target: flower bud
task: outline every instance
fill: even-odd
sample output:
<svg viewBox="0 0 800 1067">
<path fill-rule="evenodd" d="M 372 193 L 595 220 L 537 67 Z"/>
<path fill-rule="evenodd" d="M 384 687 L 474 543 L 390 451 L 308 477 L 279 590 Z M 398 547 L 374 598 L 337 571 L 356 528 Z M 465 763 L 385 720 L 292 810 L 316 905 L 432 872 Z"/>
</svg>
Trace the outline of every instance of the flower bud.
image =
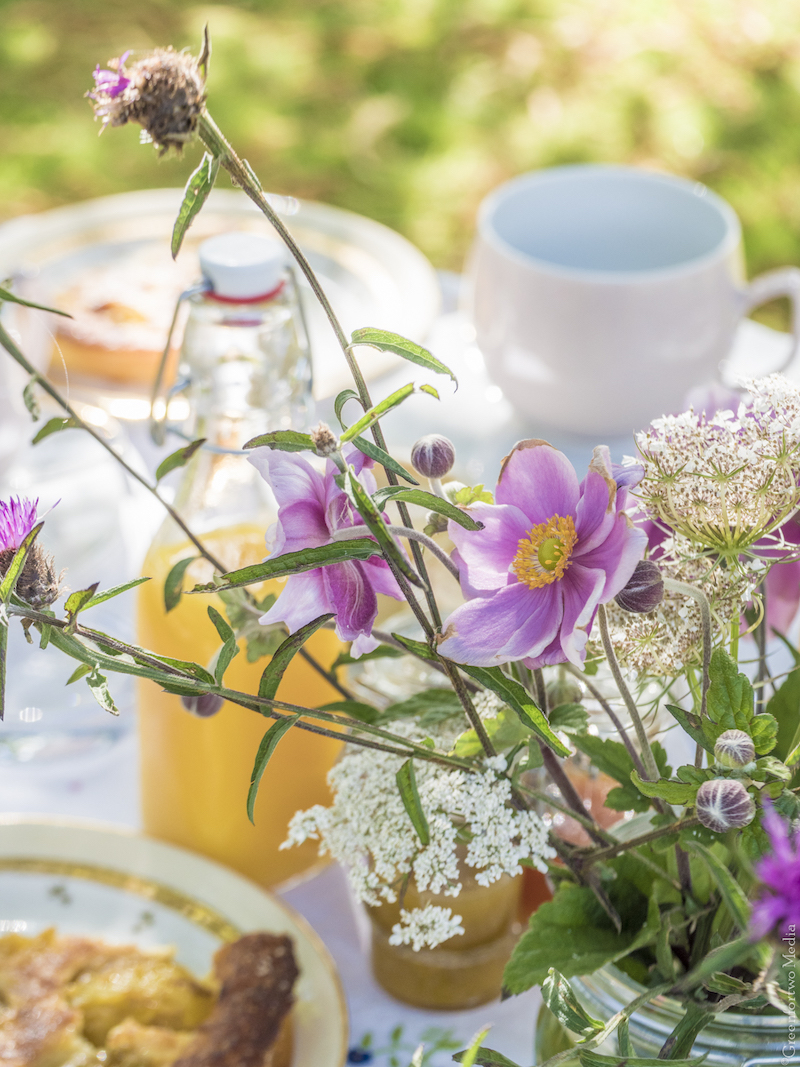
<svg viewBox="0 0 800 1067">
<path fill-rule="evenodd" d="M 723 732 L 717 739 L 714 750 L 714 754 L 717 762 L 720 766 L 732 769 L 740 769 L 754 761 L 756 755 L 753 740 L 746 732 L 736 729 L 731 729 Z"/>
<path fill-rule="evenodd" d="M 416 471 L 425 477 L 435 479 L 440 479 L 452 469 L 455 461 L 455 448 L 451 441 L 442 435 L 430 434 L 422 437 L 414 444 L 411 454 L 411 462 Z"/>
<path fill-rule="evenodd" d="M 192 696 L 181 696 L 181 703 L 185 709 L 198 717 L 204 718 L 213 716 L 220 710 L 224 702 L 222 698 L 216 694 L 208 693 L 196 697 Z"/>
<path fill-rule="evenodd" d="M 313 444 L 318 455 L 324 457 L 332 455 L 339 450 L 340 444 L 336 436 L 325 423 L 321 422 L 316 428 L 311 430 L 310 435 Z"/>
<path fill-rule="evenodd" d="M 615 600 L 626 611 L 636 613 L 647 613 L 654 610 L 662 600 L 664 593 L 663 580 L 658 566 L 650 560 L 642 560 L 637 564 L 633 574 L 625 587 L 616 595 Z"/>
<path fill-rule="evenodd" d="M 15 592 L 27 603 L 37 609 L 52 604 L 61 594 L 61 576 L 57 575 L 53 557 L 49 555 L 35 542 L 29 552 L 23 568 L 17 580 Z M 17 550 L 13 548 L 0 549 L 0 579 L 4 576 L 9 568 Z"/>
<path fill-rule="evenodd" d="M 735 779 L 713 779 L 703 783 L 699 788 L 696 799 L 696 813 L 702 825 L 715 832 L 722 833 L 731 829 L 739 829 L 749 824 L 755 816 L 755 804 L 743 783 Z"/>
<path fill-rule="evenodd" d="M 549 708 L 554 708 L 564 704 L 580 704 L 583 698 L 582 688 L 576 679 L 566 676 L 550 681 L 546 687 Z"/>
</svg>

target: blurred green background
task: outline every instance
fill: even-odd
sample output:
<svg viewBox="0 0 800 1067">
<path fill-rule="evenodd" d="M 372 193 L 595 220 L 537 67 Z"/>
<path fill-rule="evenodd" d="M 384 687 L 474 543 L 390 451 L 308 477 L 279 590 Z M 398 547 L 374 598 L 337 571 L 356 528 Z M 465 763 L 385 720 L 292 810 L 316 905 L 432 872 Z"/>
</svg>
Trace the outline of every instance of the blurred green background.
<svg viewBox="0 0 800 1067">
<path fill-rule="evenodd" d="M 197 48 L 203 24 L 209 21 L 214 49 L 209 84 L 209 109 L 270 190 L 323 200 L 372 216 L 405 233 L 441 268 L 460 269 L 471 237 L 476 206 L 487 191 L 509 176 L 533 168 L 574 161 L 618 161 L 662 169 L 700 179 L 729 199 L 743 220 L 749 272 L 800 260 L 800 2 L 794 0 L 251 0 L 205 5 L 179 0 L 0 0 L 0 218 L 127 189 L 183 184 L 200 154 L 192 147 L 183 158 L 158 161 L 152 148 L 138 146 L 138 127 L 106 131 L 101 138 L 83 94 L 91 85 L 91 68 L 124 50 L 167 44 Z"/>
</svg>

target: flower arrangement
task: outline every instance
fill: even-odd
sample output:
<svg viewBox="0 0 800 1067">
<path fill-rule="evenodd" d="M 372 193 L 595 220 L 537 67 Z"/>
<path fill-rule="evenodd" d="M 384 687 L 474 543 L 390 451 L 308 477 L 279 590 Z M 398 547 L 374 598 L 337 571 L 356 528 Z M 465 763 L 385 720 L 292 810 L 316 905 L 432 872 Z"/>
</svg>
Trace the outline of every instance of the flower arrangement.
<svg viewBox="0 0 800 1067">
<path fill-rule="evenodd" d="M 509 995 L 541 984 L 547 1005 L 577 1043 L 546 1060 L 639 1064 L 627 1037 L 630 1016 L 666 992 L 680 998 L 686 1011 L 659 1055 L 686 1064 L 698 1033 L 729 1009 L 794 1016 L 793 994 L 781 962 L 781 944 L 800 921 L 797 768 L 800 762 L 800 655 L 784 677 L 768 677 L 769 577 L 800 562 L 794 516 L 800 506 L 800 389 L 778 376 L 743 383 L 743 394 L 722 410 L 694 410 L 658 420 L 637 437 L 639 456 L 618 467 L 599 446 L 582 480 L 564 455 L 542 440 L 521 441 L 503 463 L 494 491 L 442 483 L 456 461 L 452 443 L 433 434 L 415 444 L 412 473 L 388 453 L 379 421 L 417 389 L 410 384 L 374 404 L 355 358 L 359 344 L 388 349 L 437 374 L 453 374 L 427 350 L 399 336 L 367 327 L 346 337 L 313 272 L 247 166 L 223 137 L 206 108 L 204 81 L 210 52 L 207 36 L 200 60 L 165 49 L 130 62 L 129 52 L 95 73 L 94 108 L 107 126 L 135 121 L 161 152 L 199 137 L 207 153 L 190 179 L 173 236 L 173 254 L 223 168 L 271 221 L 306 275 L 333 326 L 355 383 L 334 405 L 341 427 L 267 432 L 248 442 L 249 459 L 271 486 L 280 506 L 264 563 L 224 574 L 184 595 L 227 593 L 249 598 L 248 586 L 275 576 L 288 577 L 284 593 L 259 619 L 263 626 L 283 625 L 288 634 L 266 664 L 257 694 L 226 687 L 225 674 L 239 636 L 236 613 L 211 614 L 222 644 L 211 670 L 126 644 L 85 624 L 90 608 L 146 579 L 99 593 L 96 586 L 70 593 L 60 614 L 54 565 L 37 550 L 36 502 L 18 500 L 0 503 L 0 681 L 4 676 L 8 628 L 15 619 L 73 659 L 102 706 L 115 711 L 106 675 L 119 672 L 153 680 L 209 715 L 226 699 L 271 718 L 252 773 L 249 812 L 272 753 L 288 729 L 349 733 L 346 754 L 332 772 L 333 805 L 296 814 L 285 847 L 312 837 L 345 865 L 357 895 L 370 906 L 403 901 L 407 881 L 452 898 L 453 905 L 403 909 L 392 942 L 422 950 L 461 936 L 459 855 L 484 886 L 531 866 L 549 872 L 555 895 L 532 916 L 505 971 Z M 438 682 L 408 701 L 378 706 L 359 699 L 335 676 L 343 702 L 310 709 L 275 698 L 283 671 L 308 638 L 322 626 L 334 627 L 360 662 L 402 655 L 419 660 Z M 608 1020 L 590 1017 L 568 983 L 611 962 L 641 984 L 643 992 Z M 640 819 L 633 834 L 609 832 L 583 803 L 564 762 L 577 752 L 615 782 L 605 807 Z M 0 323 L 0 344 L 30 376 L 25 398 L 36 418 L 35 394 L 44 392 L 63 410 L 44 429 L 90 428 L 33 365 Z M 645 725 L 656 712 L 668 715 L 694 749 L 694 760 L 672 771 L 666 750 Z M 416 631 L 388 633 L 376 629 L 378 593 L 404 600 Z M 435 558 L 459 584 L 464 602 L 444 619 L 427 569 Z M 560 838 L 555 815 L 568 815 L 583 827 L 588 845 Z M 477 1045 L 464 1054 L 466 1063 L 510 1064 Z M 740 670 L 742 627 L 755 638 L 749 671 Z M 591 719 L 601 710 L 620 738 L 599 737 Z M 608 1060 L 592 1052 L 613 1038 L 624 1060 Z M 168 457 L 173 468 L 188 461 L 191 445 Z M 213 557 L 165 502 L 205 558 Z M 412 519 L 412 506 L 428 513 L 423 530 Z M 353 423 L 343 420 L 350 403 L 362 409 Z M 377 488 L 374 466 L 384 469 L 387 485 Z M 132 471 L 157 497 L 159 488 Z"/>
</svg>

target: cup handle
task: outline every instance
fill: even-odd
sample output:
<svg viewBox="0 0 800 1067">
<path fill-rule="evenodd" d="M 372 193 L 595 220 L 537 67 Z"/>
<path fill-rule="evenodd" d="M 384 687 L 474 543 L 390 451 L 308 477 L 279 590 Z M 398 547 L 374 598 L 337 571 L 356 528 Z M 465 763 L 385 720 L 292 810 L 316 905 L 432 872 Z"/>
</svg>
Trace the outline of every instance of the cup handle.
<svg viewBox="0 0 800 1067">
<path fill-rule="evenodd" d="M 794 360 L 800 350 L 800 269 L 795 267 L 786 267 L 766 272 L 758 276 L 746 285 L 742 291 L 743 301 L 742 315 L 746 315 L 757 307 L 779 297 L 787 296 L 791 303 L 791 327 L 792 343 L 790 351 L 783 363 L 774 372 L 784 371 Z"/>
</svg>

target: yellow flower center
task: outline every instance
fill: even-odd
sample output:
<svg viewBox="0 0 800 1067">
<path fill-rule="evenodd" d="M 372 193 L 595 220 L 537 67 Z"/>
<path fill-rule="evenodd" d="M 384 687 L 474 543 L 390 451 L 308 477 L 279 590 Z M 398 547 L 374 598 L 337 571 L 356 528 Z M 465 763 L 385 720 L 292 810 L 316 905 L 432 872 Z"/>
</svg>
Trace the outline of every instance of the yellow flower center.
<svg viewBox="0 0 800 1067">
<path fill-rule="evenodd" d="M 561 579 L 570 562 L 571 554 L 577 539 L 574 523 L 571 517 L 555 515 L 548 522 L 537 525 L 530 530 L 527 537 L 518 542 L 517 552 L 511 564 L 511 569 L 518 579 L 530 588 L 538 588 Z"/>
</svg>

